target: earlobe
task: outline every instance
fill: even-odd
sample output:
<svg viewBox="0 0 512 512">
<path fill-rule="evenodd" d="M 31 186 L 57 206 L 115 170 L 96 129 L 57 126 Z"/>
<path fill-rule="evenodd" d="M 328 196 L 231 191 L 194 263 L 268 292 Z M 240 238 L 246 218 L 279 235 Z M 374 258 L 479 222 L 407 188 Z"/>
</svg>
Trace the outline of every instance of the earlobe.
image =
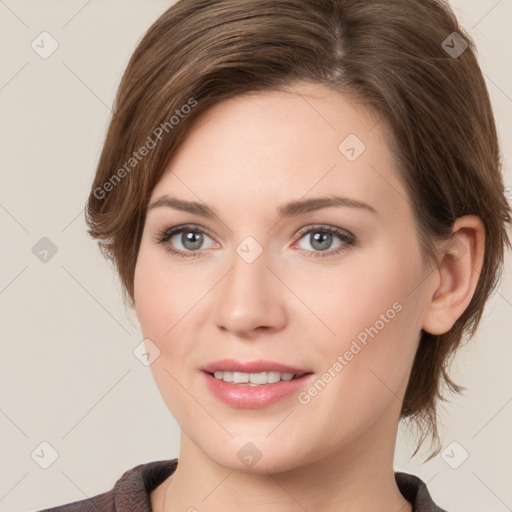
<svg viewBox="0 0 512 512">
<path fill-rule="evenodd" d="M 430 296 L 426 305 L 422 325 L 423 330 L 435 335 L 443 334 L 449 331 L 455 322 L 463 313 L 469 304 L 475 292 L 483 262 L 485 242 L 485 231 L 481 218 L 471 215 L 458 218 L 452 228 L 452 238 L 448 243 L 444 244 L 440 252 L 440 259 L 435 270 L 435 289 L 429 292 Z"/>
</svg>

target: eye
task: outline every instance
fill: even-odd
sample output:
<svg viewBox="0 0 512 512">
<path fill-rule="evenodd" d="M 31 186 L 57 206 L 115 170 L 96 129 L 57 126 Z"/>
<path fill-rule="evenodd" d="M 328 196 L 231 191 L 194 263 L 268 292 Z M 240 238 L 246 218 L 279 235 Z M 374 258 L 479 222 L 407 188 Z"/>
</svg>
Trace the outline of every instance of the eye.
<svg viewBox="0 0 512 512">
<path fill-rule="evenodd" d="M 325 257 L 337 255 L 345 251 L 351 246 L 355 244 L 355 237 L 349 232 L 333 226 L 322 225 L 318 225 L 299 232 L 300 240 L 305 239 L 313 250 L 307 249 L 302 249 L 312 257 Z M 340 242 L 333 250 L 329 250 L 333 242 L 337 237 Z M 304 238 L 307 234 L 308 236 Z"/>
<path fill-rule="evenodd" d="M 206 238 L 213 240 L 202 227 L 191 225 L 181 225 L 158 232 L 153 240 L 155 243 L 164 245 L 165 249 L 172 254 L 185 258 L 195 258 L 201 256 L 204 249 L 203 244 Z M 337 255 L 347 250 L 350 246 L 354 245 L 356 240 L 354 236 L 349 232 L 337 227 L 325 225 L 318 225 L 299 231 L 300 241 L 308 234 L 310 236 L 304 240 L 307 240 L 313 250 L 301 248 L 300 252 L 310 253 L 307 256 L 316 257 L 325 257 Z M 337 238 L 340 242 L 333 250 L 329 250 L 333 242 Z M 214 243 L 218 247 L 220 246 L 215 241 Z"/>
<path fill-rule="evenodd" d="M 154 237 L 154 243 L 163 244 L 166 250 L 171 253 L 181 257 L 196 257 L 200 256 L 200 250 L 206 237 L 212 240 L 206 233 L 203 228 L 191 225 L 182 225 L 161 231 Z M 183 249 L 179 248 L 180 243 Z M 178 245 L 178 249 L 175 249 L 176 245 Z"/>
</svg>

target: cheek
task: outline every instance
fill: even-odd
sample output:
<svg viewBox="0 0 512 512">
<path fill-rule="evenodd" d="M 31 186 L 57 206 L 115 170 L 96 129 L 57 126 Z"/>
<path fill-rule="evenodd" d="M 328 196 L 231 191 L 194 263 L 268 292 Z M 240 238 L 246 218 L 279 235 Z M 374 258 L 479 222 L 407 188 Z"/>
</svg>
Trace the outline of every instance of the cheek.
<svg viewBox="0 0 512 512">
<path fill-rule="evenodd" d="M 351 411 L 362 419 L 377 415 L 388 403 L 401 399 L 404 392 L 409 370 L 416 351 L 421 322 L 421 293 L 418 285 L 421 281 L 421 261 L 419 253 L 414 246 L 409 249 L 394 244 L 374 253 L 365 260 L 363 258 L 350 268 L 350 273 L 341 274 L 337 280 L 334 276 L 329 285 L 330 294 L 329 321 L 337 336 L 334 341 L 316 348 L 324 353 L 324 366 L 336 374 L 330 391 L 325 398 L 332 401 L 331 410 L 336 410 L 341 416 L 346 411 Z"/>
<path fill-rule="evenodd" d="M 165 261 L 165 255 L 160 254 L 164 250 L 156 251 L 142 242 L 135 269 L 134 282 L 135 310 L 144 336 L 156 340 L 163 340 L 167 338 L 166 334 L 178 320 L 174 318 L 175 312 L 183 310 L 179 305 L 184 299 L 183 283 L 179 281 L 179 276 L 174 272 L 169 272 L 168 266 Z"/>
<path fill-rule="evenodd" d="M 180 379 L 193 353 L 195 336 L 192 332 L 191 325 L 197 327 L 201 324 L 198 315 L 202 309 L 197 304 L 205 291 L 196 287 L 190 273 L 183 272 L 175 266 L 170 267 L 168 254 L 162 249 L 142 244 L 135 269 L 134 282 L 135 308 L 144 339 L 149 339 L 159 348 L 160 354 L 150 366 L 158 386 L 165 385 L 166 390 L 172 389 L 177 384 L 172 378 L 170 374 Z M 173 396 L 179 396 L 179 392 Z"/>
<path fill-rule="evenodd" d="M 152 363 L 150 367 L 155 383 L 166 405 L 180 425 L 186 422 L 188 403 L 188 395 L 183 390 L 179 383 L 183 381 L 181 368 L 186 357 L 187 348 L 185 343 L 178 343 L 184 337 L 180 330 L 184 326 L 180 319 L 184 316 L 183 303 L 183 294 L 175 291 L 181 289 L 183 284 L 176 275 L 169 272 L 164 257 L 152 248 L 142 244 L 135 269 L 134 282 L 135 308 L 144 339 L 149 339 L 159 348 L 160 354 Z"/>
</svg>

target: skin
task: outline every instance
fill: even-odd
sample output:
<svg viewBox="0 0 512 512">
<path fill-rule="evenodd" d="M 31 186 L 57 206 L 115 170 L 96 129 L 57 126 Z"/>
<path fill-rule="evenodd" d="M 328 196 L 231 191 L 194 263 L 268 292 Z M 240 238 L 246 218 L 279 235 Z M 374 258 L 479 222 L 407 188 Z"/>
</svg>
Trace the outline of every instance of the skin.
<svg viewBox="0 0 512 512">
<path fill-rule="evenodd" d="M 209 219 L 163 206 L 148 210 L 135 272 L 135 309 L 144 335 L 162 351 L 150 367 L 163 400 L 182 429 L 178 470 L 151 493 L 151 507 L 158 512 L 179 510 L 271 512 L 320 511 L 409 512 L 412 505 L 399 493 L 393 474 L 393 457 L 401 405 L 422 328 L 435 334 L 446 332 L 469 304 L 482 262 L 484 237 L 481 221 L 471 216 L 459 218 L 453 227 L 456 244 L 439 246 L 437 260 L 429 267 L 424 264 L 410 204 L 386 140 L 385 127 L 371 110 L 317 84 L 298 83 L 288 91 L 251 94 L 228 99 L 206 111 L 192 127 L 150 196 L 150 204 L 165 195 L 210 204 L 218 216 Z M 263 409 L 236 409 L 218 400 L 206 389 L 199 367 L 208 362 L 227 357 L 243 360 L 269 359 L 308 369 L 320 377 L 367 327 L 372 326 L 397 302 L 402 308 L 308 404 L 301 404 L 295 393 Z M 331 207 L 280 220 L 276 208 L 290 200 L 338 195 L 368 203 L 376 213 L 361 208 Z M 207 230 L 201 249 L 190 249 L 179 233 L 162 245 L 153 240 L 161 230 L 189 223 Z M 332 254 L 344 242 L 335 235 L 324 251 L 311 240 L 319 223 L 352 232 L 357 241 L 338 254 Z M 350 162 L 337 147 L 352 132 L 367 146 L 357 160 Z M 246 236 L 252 236 L 264 252 L 249 264 L 235 250 Z M 249 469 L 236 455 L 249 442 L 258 448 L 262 458 Z M 201 252 L 198 258 L 181 258 L 165 250 L 166 245 L 185 252 Z M 300 229 L 310 227 L 314 231 L 298 235 Z M 311 253 L 330 254 L 316 259 Z"/>
</svg>

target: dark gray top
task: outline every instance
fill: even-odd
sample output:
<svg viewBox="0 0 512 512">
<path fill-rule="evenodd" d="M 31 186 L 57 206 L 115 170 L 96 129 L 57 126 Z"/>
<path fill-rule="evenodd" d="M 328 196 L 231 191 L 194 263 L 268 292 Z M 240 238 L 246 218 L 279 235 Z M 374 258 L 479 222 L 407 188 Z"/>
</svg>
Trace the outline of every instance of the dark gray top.
<svg viewBox="0 0 512 512">
<path fill-rule="evenodd" d="M 151 512 L 150 499 L 150 493 L 176 470 L 178 459 L 170 459 L 150 462 L 138 465 L 126 471 L 117 481 L 112 490 L 87 499 L 39 511 L 40 512 Z M 395 472 L 395 478 L 398 487 L 403 496 L 413 505 L 413 512 L 446 512 L 434 503 L 424 482 L 415 475 L 399 472 Z"/>
</svg>

